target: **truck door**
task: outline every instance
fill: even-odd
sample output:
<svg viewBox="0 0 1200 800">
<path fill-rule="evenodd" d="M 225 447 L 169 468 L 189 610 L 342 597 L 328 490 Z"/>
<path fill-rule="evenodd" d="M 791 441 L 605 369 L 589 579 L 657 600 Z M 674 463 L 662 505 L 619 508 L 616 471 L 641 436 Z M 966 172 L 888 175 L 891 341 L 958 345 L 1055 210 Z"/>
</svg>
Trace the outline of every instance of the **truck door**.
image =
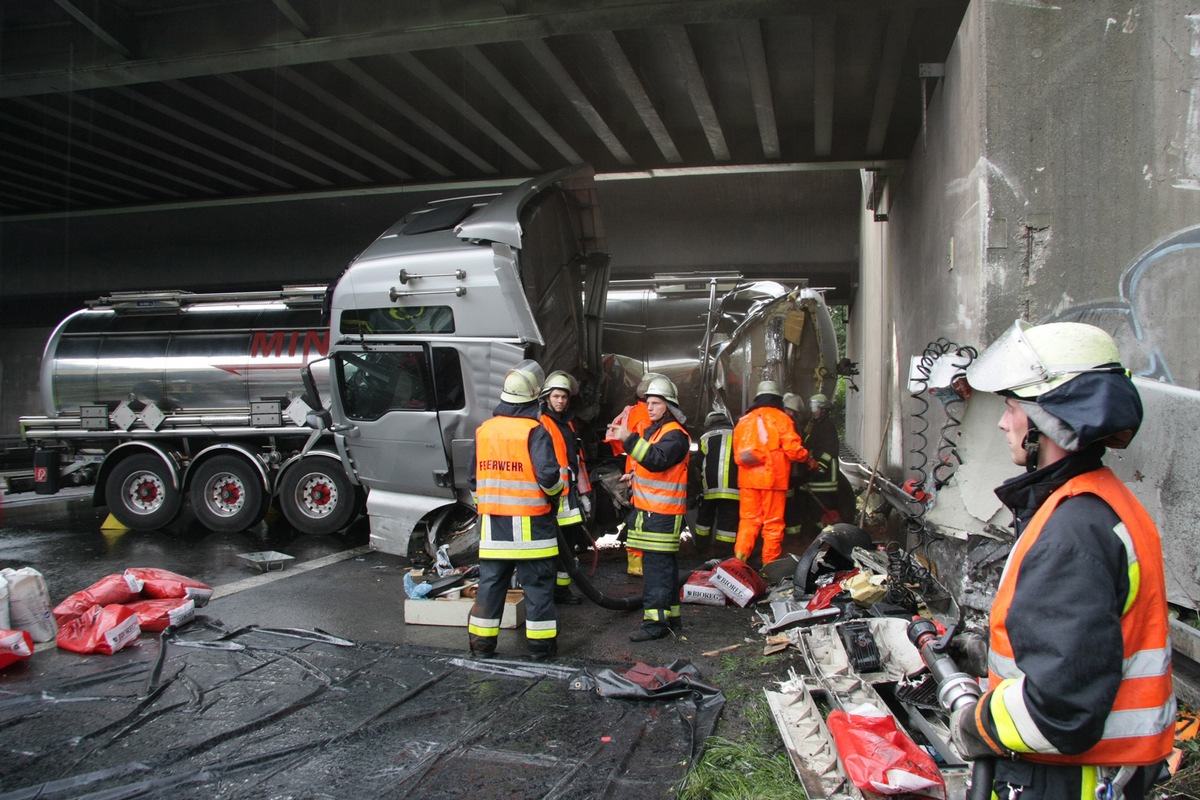
<svg viewBox="0 0 1200 800">
<path fill-rule="evenodd" d="M 465 405 L 460 370 L 456 381 L 453 370 L 438 368 L 436 384 L 430 362 L 436 353 L 427 345 L 415 344 L 370 344 L 369 349 L 337 351 L 332 360 L 337 397 L 346 418 L 354 427 L 345 432 L 345 444 L 362 485 L 431 496 L 454 497 L 449 458 L 439 422 L 439 409 L 449 412 Z M 440 347 L 436 355 L 445 360 Z"/>
</svg>

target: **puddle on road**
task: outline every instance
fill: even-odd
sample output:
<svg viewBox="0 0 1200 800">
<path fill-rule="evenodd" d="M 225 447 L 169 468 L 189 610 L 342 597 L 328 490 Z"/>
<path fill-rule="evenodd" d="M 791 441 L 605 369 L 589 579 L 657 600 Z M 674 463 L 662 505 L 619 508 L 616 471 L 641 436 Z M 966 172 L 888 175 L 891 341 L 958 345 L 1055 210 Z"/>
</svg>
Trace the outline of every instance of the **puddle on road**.
<svg viewBox="0 0 1200 800">
<path fill-rule="evenodd" d="M 350 647 L 249 628 L 225 633 L 203 616 L 179 634 L 179 639 L 209 644 L 197 648 L 169 644 L 159 672 L 155 670 L 160 648 L 152 641 L 109 658 L 76 659 L 69 654 L 0 676 L 0 754 L 1 798 L 272 797 L 553 798 L 665 796 L 691 765 L 696 744 L 710 734 L 718 713 L 698 716 L 690 700 L 617 700 L 568 688 L 572 667 L 499 660 L 476 662 L 415 647 L 360 643 Z"/>
</svg>

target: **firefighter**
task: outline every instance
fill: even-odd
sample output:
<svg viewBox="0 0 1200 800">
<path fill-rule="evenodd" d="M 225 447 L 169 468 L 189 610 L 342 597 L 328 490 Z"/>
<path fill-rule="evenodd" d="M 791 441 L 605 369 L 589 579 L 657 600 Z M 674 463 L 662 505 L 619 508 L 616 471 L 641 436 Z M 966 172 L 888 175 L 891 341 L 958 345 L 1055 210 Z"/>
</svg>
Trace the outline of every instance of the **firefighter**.
<svg viewBox="0 0 1200 800">
<path fill-rule="evenodd" d="M 514 571 L 524 591 L 526 604 L 526 635 L 530 660 L 544 661 L 557 654 L 557 617 L 554 599 L 558 527 L 554 508 L 564 483 L 550 433 L 539 423 L 537 401 L 545 374 L 536 361 L 522 361 L 506 373 L 498 407 L 476 431 L 476 452 L 470 478 L 480 517 L 479 581 L 476 599 L 470 611 L 468 626 L 470 651 L 477 658 L 489 658 L 495 654 L 504 602 Z"/>
<path fill-rule="evenodd" d="M 561 476 L 565 487 L 559 496 L 556 511 L 556 517 L 566 543 L 574 549 L 583 546 L 590 541 L 584 529 L 584 515 L 590 502 L 587 498 L 591 488 L 575 423 L 575 413 L 570 407 L 571 400 L 579 391 L 578 381 L 566 371 L 557 370 L 548 375 L 541 391 L 540 421 L 552 438 Z M 556 576 L 555 601 L 562 604 L 578 605 L 582 600 L 570 590 L 571 577 L 561 564 Z M 560 554 L 560 559 L 574 557 L 571 553 Z"/>
<path fill-rule="evenodd" d="M 660 376 L 651 380 L 646 388 L 647 407 L 651 424 L 639 434 L 621 424 L 613 431 L 635 463 L 630 479 L 633 506 L 627 517 L 628 546 L 643 551 L 643 623 L 628 637 L 635 643 L 681 633 L 680 586 L 677 569 L 677 558 L 687 502 L 688 458 L 691 441 L 684 427 L 687 418 L 679 408 L 676 387 L 668 378 Z"/>
<path fill-rule="evenodd" d="M 829 413 L 833 406 L 825 394 L 817 393 L 809 399 L 810 421 L 804 430 L 803 439 L 806 447 L 819 466 L 809 473 L 805 486 L 813 502 L 813 520 L 811 531 L 814 535 L 826 526 L 843 522 L 852 523 L 854 519 L 854 493 L 849 481 L 841 472 L 839 464 L 840 438 L 835 424 Z"/>
<path fill-rule="evenodd" d="M 789 482 L 785 503 L 784 518 L 784 536 L 799 536 L 805 529 L 805 521 L 811 514 L 812 498 L 808 495 L 803 486 L 811 472 L 806 465 L 798 462 L 791 462 Z M 782 395 L 784 410 L 792 420 L 795 428 L 807 448 L 808 443 L 803 431 L 807 420 L 802 396 L 791 392 Z"/>
<path fill-rule="evenodd" d="M 629 485 L 629 477 L 634 473 L 635 463 L 625 450 L 623 441 L 617 437 L 616 431 L 620 425 L 634 433 L 642 433 L 651 423 L 647 410 L 646 394 L 647 388 L 652 380 L 666 377 L 656 372 L 645 372 L 635 388 L 635 403 L 626 407 L 608 426 L 606 437 L 615 455 L 626 455 L 625 472 L 622 481 L 625 485 Z M 627 546 L 628 574 L 642 576 L 642 552 Z M 627 545 L 626 531 L 622 530 L 619 536 L 620 541 Z"/>
<path fill-rule="evenodd" d="M 775 381 L 766 380 L 759 383 L 753 403 L 734 428 L 733 439 L 735 458 L 738 464 L 738 481 L 740 496 L 740 519 L 735 545 L 735 557 L 748 563 L 761 529 L 763 538 L 762 557 L 763 565 L 781 556 L 786 498 L 793 461 L 810 462 L 809 455 L 792 420 L 784 411 L 779 387 Z"/>
<path fill-rule="evenodd" d="M 698 550 L 707 554 L 715 542 L 717 555 L 724 557 L 732 554 L 739 521 L 739 492 L 737 478 L 737 465 L 733 458 L 732 437 L 732 423 L 726 411 L 719 410 L 708 413 L 705 422 L 705 431 L 700 438 L 698 462 L 700 497 L 697 509 L 695 532 Z"/>
<path fill-rule="evenodd" d="M 1069 321 L 1032 326 L 1020 320 L 970 365 L 966 377 L 974 390 L 1001 394 L 1006 406 L 1000 422 L 1014 463 L 1027 470 L 998 487 L 996 494 L 1012 512 L 1018 537 L 1004 569 L 990 614 L 989 689 L 977 702 L 951 716 L 952 740 L 964 758 L 996 758 L 994 791 L 1003 800 L 1115 797 L 1143 799 L 1172 747 L 1176 706 L 1172 683 L 1166 594 L 1160 540 L 1153 520 L 1120 479 L 1102 463 L 1106 447 L 1125 448 L 1143 421 L 1142 403 L 1111 336 L 1094 326 Z"/>
</svg>

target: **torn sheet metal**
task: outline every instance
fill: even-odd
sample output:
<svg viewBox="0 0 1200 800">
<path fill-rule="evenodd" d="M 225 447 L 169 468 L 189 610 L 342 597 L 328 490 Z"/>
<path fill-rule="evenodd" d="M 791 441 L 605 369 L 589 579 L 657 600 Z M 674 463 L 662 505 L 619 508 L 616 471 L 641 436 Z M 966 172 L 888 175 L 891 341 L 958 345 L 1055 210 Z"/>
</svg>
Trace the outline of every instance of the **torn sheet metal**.
<svg viewBox="0 0 1200 800">
<path fill-rule="evenodd" d="M 778 691 L 766 693 L 783 742 L 810 797 L 854 798 L 863 796 L 846 780 L 839 764 L 836 770 L 824 766 L 829 754 L 837 752 L 820 713 L 813 717 L 813 709 L 849 709 L 867 705 L 895 718 L 897 724 L 937 760 L 951 800 L 964 799 L 969 772 L 948 743 L 949 735 L 942 717 L 919 702 L 906 704 L 899 686 L 913 692 L 914 675 L 924 670 L 920 654 L 907 638 L 907 620 L 896 618 L 871 618 L 785 630 L 785 635 L 801 652 L 811 677 L 785 682 Z M 872 650 L 878 650 L 878 661 L 866 659 L 847 651 L 846 640 L 854 640 L 842 630 L 848 626 L 869 632 Z M 871 663 L 874 669 L 859 672 L 856 663 Z"/>
<path fill-rule="evenodd" d="M 499 659 L 472 661 L 418 647 L 355 643 L 315 631 L 246 628 L 225 634 L 213 625 L 181 632 L 159 663 L 160 645 L 146 641 L 102 659 L 48 651 L 36 670 L 11 668 L 0 675 L 0 753 L 0 798 L 257 797 L 521 798 L 664 797 L 686 775 L 705 734 L 694 718 L 675 711 L 679 700 L 622 700 L 570 689 L 571 668 Z"/>
</svg>

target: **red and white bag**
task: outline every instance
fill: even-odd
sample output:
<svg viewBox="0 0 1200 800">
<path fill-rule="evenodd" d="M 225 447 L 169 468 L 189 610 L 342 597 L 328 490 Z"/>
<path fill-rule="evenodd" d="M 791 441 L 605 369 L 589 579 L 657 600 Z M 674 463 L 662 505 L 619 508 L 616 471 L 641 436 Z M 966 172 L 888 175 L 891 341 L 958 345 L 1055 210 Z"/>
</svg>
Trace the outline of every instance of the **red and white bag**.
<svg viewBox="0 0 1200 800">
<path fill-rule="evenodd" d="M 681 588 L 681 602 L 690 603 L 723 606 L 727 603 L 726 595 L 719 589 L 711 584 L 710 579 L 713 574 L 713 570 L 694 570 Z"/>
<path fill-rule="evenodd" d="M 27 631 L 19 631 L 0 629 L 0 670 L 17 661 L 30 658 L 33 652 L 33 644 L 32 639 Z"/>
<path fill-rule="evenodd" d="M 126 574 L 112 574 L 101 579 L 86 589 L 70 595 L 53 609 L 54 616 L 60 624 L 71 618 L 79 616 L 95 605 L 103 606 L 115 603 L 123 604 L 140 598 L 144 582 L 134 576 Z"/>
<path fill-rule="evenodd" d="M 138 599 L 125 605 L 136 613 L 140 630 L 150 632 L 161 632 L 170 626 L 178 628 L 195 619 L 195 602 L 189 598 Z"/>
<path fill-rule="evenodd" d="M 63 623 L 58 632 L 56 645 L 63 649 L 85 654 L 96 653 L 111 655 L 136 639 L 140 633 L 137 613 L 126 605 L 111 604 L 103 607 L 96 605 L 82 614 Z"/>
<path fill-rule="evenodd" d="M 146 598 L 191 598 L 197 608 L 204 607 L 211 598 L 214 590 L 209 586 L 199 581 L 164 569 L 154 568 L 127 568 L 125 573 L 143 581 L 142 596 Z"/>
</svg>

